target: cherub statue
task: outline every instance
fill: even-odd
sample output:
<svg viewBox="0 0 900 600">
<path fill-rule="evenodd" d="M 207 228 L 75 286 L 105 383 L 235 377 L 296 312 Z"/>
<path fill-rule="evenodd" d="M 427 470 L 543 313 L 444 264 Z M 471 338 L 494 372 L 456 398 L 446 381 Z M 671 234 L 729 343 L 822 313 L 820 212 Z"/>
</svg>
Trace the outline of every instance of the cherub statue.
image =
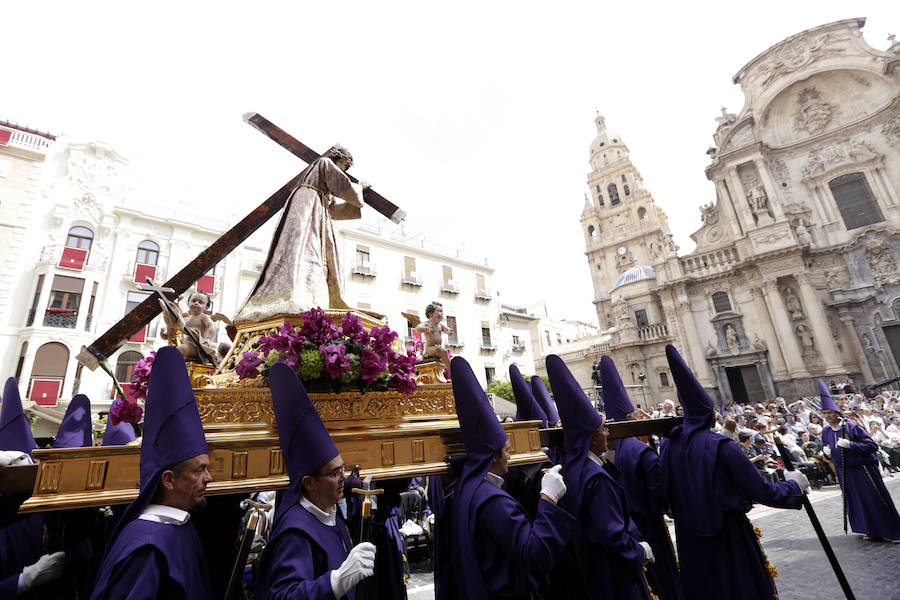
<svg viewBox="0 0 900 600">
<path fill-rule="evenodd" d="M 452 333 L 452 330 L 443 323 L 444 314 L 442 304 L 436 301 L 429 304 L 425 310 L 426 321 L 422 322 L 415 327 L 416 331 L 420 332 L 423 336 L 424 342 L 424 351 L 423 358 L 431 357 L 440 359 L 448 369 L 450 366 L 450 357 L 449 353 L 443 346 L 443 333 Z"/>
<path fill-rule="evenodd" d="M 171 345 L 176 345 L 187 361 L 197 361 L 204 362 L 195 342 L 184 333 L 189 329 L 199 341 L 207 355 L 214 360 L 217 352 L 216 327 L 208 312 L 211 308 L 211 299 L 205 292 L 195 291 L 188 297 L 188 313 L 183 313 L 177 304 L 167 299 L 161 298 L 160 303 L 166 328 L 161 331 L 161 336 L 167 339 Z"/>
</svg>

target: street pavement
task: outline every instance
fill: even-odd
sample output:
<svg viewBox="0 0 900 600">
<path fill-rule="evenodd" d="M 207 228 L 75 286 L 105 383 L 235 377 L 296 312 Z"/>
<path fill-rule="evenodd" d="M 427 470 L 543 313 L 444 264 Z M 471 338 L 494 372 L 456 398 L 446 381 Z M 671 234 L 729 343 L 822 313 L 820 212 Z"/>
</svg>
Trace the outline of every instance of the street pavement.
<svg viewBox="0 0 900 600">
<path fill-rule="evenodd" d="M 775 579 L 780 600 L 843 599 L 840 587 L 804 510 L 794 511 L 757 506 L 747 515 L 762 532 L 761 544 L 770 561 L 778 570 L 779 576 Z M 842 505 L 838 486 L 832 485 L 810 493 L 810 500 L 855 595 L 858 600 L 900 600 L 900 544 L 863 541 L 861 535 L 852 533 L 845 535 L 842 528 Z M 410 600 L 434 600 L 433 573 L 427 572 L 414 572 L 409 581 L 408 594 Z M 900 506 L 900 474 L 884 480 L 896 506 Z M 733 579 L 736 586 L 740 586 L 741 577 L 737 564 Z M 426 569 L 426 565 L 416 565 L 419 571 Z"/>
</svg>

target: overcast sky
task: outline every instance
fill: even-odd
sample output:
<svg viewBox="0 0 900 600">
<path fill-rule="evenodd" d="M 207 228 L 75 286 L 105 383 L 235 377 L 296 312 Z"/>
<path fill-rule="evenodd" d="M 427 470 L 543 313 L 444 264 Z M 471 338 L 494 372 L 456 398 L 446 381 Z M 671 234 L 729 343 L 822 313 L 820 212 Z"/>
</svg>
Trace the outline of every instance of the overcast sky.
<svg viewBox="0 0 900 600">
<path fill-rule="evenodd" d="M 596 322 L 579 218 L 583 205 L 596 110 L 627 144 L 649 191 L 666 212 L 682 254 L 694 248 L 688 236 L 700 226 L 698 206 L 716 199 L 703 171 L 721 105 L 738 114 L 744 99 L 731 77 L 745 64 L 774 43 L 803 30 L 840 19 L 866 16 L 865 39 L 876 48 L 886 49 L 888 32 L 900 33 L 900 2 L 589 2 L 456 2 L 450 3 L 400 2 L 153 2 L 7 2 L 2 10 L 4 55 L 0 118 L 83 141 L 102 140 L 129 157 L 139 177 L 134 199 L 190 200 L 216 214 L 244 215 L 300 170 L 299 161 L 241 121 L 242 113 L 256 110 L 319 152 L 339 140 L 355 154 L 354 174 L 410 213 L 406 231 L 486 257 L 497 270 L 496 285 L 508 303 L 527 305 L 546 299 L 551 315 Z"/>
</svg>

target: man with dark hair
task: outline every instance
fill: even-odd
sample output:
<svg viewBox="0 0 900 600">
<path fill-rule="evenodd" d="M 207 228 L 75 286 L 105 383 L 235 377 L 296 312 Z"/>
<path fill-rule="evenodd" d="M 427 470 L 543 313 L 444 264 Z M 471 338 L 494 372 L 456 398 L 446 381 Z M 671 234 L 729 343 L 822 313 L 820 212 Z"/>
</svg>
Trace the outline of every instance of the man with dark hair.
<svg viewBox="0 0 900 600">
<path fill-rule="evenodd" d="M 145 599 L 210 599 L 211 595 L 206 559 L 189 511 L 204 501 L 206 487 L 212 480 L 205 436 L 183 357 L 175 346 L 167 346 L 157 352 L 150 378 L 150 391 L 147 399 L 140 459 L 140 492 L 137 499 L 128 506 L 111 538 L 109 550 L 101 565 L 92 600 Z"/>
</svg>

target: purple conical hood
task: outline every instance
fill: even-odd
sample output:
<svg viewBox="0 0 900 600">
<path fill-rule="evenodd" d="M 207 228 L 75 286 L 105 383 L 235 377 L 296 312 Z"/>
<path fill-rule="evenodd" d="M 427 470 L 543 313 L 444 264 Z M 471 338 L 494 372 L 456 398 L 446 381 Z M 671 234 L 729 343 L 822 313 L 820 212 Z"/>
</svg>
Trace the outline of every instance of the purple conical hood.
<svg viewBox="0 0 900 600">
<path fill-rule="evenodd" d="M 116 446 L 125 445 L 135 440 L 135 433 L 131 423 L 125 422 L 121 422 L 114 426 L 108 418 L 101 446 Z"/>
<path fill-rule="evenodd" d="M 76 448 L 93 446 L 93 442 L 91 418 L 91 406 L 88 397 L 82 394 L 78 394 L 71 400 L 58 430 L 53 448 Z"/>
<path fill-rule="evenodd" d="M 478 460 L 486 457 L 491 458 L 502 448 L 507 440 L 507 435 L 495 414 L 484 391 L 467 361 L 461 357 L 454 357 L 451 361 L 451 378 L 458 420 L 469 460 Z"/>
<path fill-rule="evenodd" d="M 699 429 L 708 429 L 710 425 L 710 419 L 714 411 L 714 403 L 712 399 L 687 366 L 674 346 L 666 345 L 666 352 L 669 365 L 678 392 L 678 396 L 684 410 L 684 430 L 687 435 Z"/>
<path fill-rule="evenodd" d="M 21 451 L 30 454 L 36 447 L 29 422 L 25 415 L 23 410 L 16 379 L 11 376 L 6 382 L 0 406 L 0 449 Z"/>
<path fill-rule="evenodd" d="M 306 391 L 294 371 L 284 363 L 276 363 L 270 371 L 269 378 L 273 404 L 282 452 L 287 471 L 292 482 L 301 480 L 304 476 L 316 474 L 320 468 L 336 457 L 339 453 Z"/>
<path fill-rule="evenodd" d="M 536 420 L 540 420 L 543 427 L 547 428 L 547 416 L 539 406 L 536 401 L 532 393 L 531 385 L 525 381 L 517 367 L 512 364 L 509 369 L 511 383 L 517 407 L 516 417 L 516 421 Z"/>
<path fill-rule="evenodd" d="M 162 472 L 188 459 L 209 453 L 200 416 L 183 355 L 175 346 L 166 346 L 157 351 L 151 370 L 148 393 L 145 404 L 140 460 L 140 491 L 138 497 L 127 507 L 109 540 L 110 545 L 127 523 L 139 516 L 143 510 L 152 500 L 158 488 Z"/>
<path fill-rule="evenodd" d="M 539 406 L 545 414 L 548 422 L 548 426 L 553 427 L 560 419 L 559 413 L 555 404 L 543 380 L 540 376 L 535 375 L 531 379 L 532 393 Z"/>
<path fill-rule="evenodd" d="M 601 356 L 600 369 L 604 404 L 607 417 L 616 421 L 624 421 L 634 408 L 628 396 L 623 383 L 612 359 L 608 356 Z"/>
<path fill-rule="evenodd" d="M 580 386 L 561 358 L 555 355 L 549 355 L 546 359 L 546 367 L 557 402 L 567 442 L 567 448 L 571 447 L 573 442 L 580 448 L 585 438 L 589 444 L 590 438 L 603 423 L 603 418 L 583 392 Z M 586 454 L 587 446 L 583 449 Z"/>
<path fill-rule="evenodd" d="M 821 408 L 822 411 L 831 410 L 839 413 L 841 412 L 835 401 L 831 395 L 825 383 L 822 379 L 818 379 L 818 386 Z"/>
</svg>

